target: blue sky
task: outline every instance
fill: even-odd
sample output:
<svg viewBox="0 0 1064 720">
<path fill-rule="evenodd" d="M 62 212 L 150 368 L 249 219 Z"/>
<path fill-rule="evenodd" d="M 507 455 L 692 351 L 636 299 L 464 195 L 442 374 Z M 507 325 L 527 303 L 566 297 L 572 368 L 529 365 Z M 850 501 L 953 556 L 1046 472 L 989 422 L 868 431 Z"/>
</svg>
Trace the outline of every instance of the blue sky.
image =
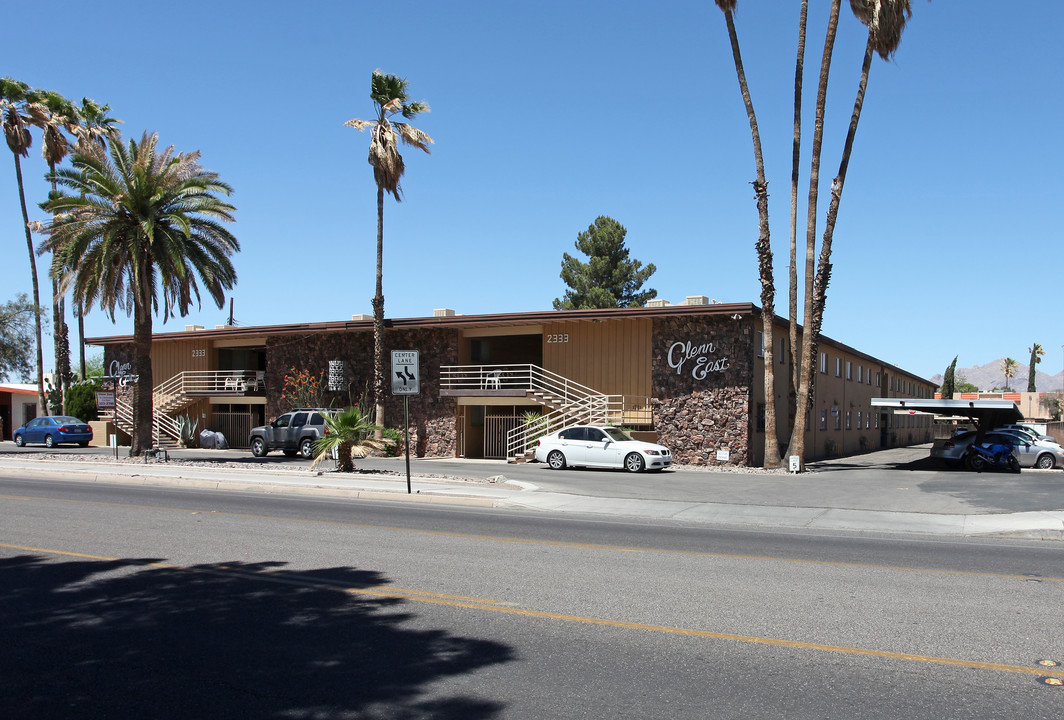
<svg viewBox="0 0 1064 720">
<path fill-rule="evenodd" d="M 759 302 L 752 148 L 722 14 L 710 0 L 486 2 L 409 0 L 399 5 L 359 2 L 186 2 L 182 4 L 112 0 L 104 11 L 84 1 L 49 3 L 50 19 L 26 2 L 7 9 L 2 74 L 78 99 L 87 96 L 110 105 L 128 139 L 156 130 L 162 143 L 202 152 L 202 164 L 233 186 L 237 235 L 235 318 L 242 325 L 340 320 L 371 311 L 375 255 L 375 187 L 366 157 L 369 135 L 342 126 L 350 117 L 370 118 L 369 79 L 374 68 L 401 75 L 433 110 L 414 122 L 436 140 L 431 156 L 406 148 L 405 202 L 385 204 L 385 293 L 388 316 L 416 318 L 444 306 L 465 314 L 545 310 L 566 290 L 559 277 L 562 254 L 599 214 L 625 224 L 631 256 L 659 268 L 647 284 L 673 303 L 696 293 L 727 302 Z M 1008 355 L 1025 364 L 1032 341 L 1047 348 L 1041 369 L 1054 375 L 1061 368 L 1064 334 L 1053 314 L 1064 257 L 1057 217 L 1064 188 L 1060 25 L 1064 24 L 1064 4 L 1051 0 L 1010 4 L 970 0 L 959 13 L 954 2 L 913 0 L 914 14 L 894 61 L 875 60 L 836 229 L 824 334 L 926 377 L 941 372 L 958 353 L 963 368 Z M 779 312 L 786 315 L 793 79 L 799 2 L 743 0 L 735 17 L 766 156 Z M 828 99 L 818 233 L 823 229 L 828 184 L 836 171 L 857 83 L 866 33 L 844 1 Z M 0 302 L 30 288 L 11 159 L 0 173 L 0 240 L 9 260 L 0 266 Z M 812 114 L 828 1 L 810 0 L 802 199 L 812 135 Z M 155 322 L 157 331 L 223 323 L 228 313 L 207 301 L 187 317 Z M 30 204 L 46 196 L 38 134 L 24 169 Z M 132 320 L 120 315 L 115 325 L 98 309 L 85 318 L 89 336 L 132 333 Z M 42 288 L 48 261 L 39 259 Z"/>
</svg>

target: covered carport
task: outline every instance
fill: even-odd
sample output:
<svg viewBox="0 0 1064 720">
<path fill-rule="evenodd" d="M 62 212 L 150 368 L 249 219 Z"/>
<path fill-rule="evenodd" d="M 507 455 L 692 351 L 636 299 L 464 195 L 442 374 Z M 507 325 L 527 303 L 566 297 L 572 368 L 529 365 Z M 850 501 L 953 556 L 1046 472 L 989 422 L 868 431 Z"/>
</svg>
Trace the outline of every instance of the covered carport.
<svg viewBox="0 0 1064 720">
<path fill-rule="evenodd" d="M 895 413 L 926 413 L 938 416 L 963 417 L 975 425 L 978 439 L 982 437 L 988 430 L 1007 424 L 1020 422 L 1025 418 L 1014 401 L 992 399 L 980 400 L 897 398 L 874 398 L 869 402 L 872 407 L 894 410 Z"/>
</svg>

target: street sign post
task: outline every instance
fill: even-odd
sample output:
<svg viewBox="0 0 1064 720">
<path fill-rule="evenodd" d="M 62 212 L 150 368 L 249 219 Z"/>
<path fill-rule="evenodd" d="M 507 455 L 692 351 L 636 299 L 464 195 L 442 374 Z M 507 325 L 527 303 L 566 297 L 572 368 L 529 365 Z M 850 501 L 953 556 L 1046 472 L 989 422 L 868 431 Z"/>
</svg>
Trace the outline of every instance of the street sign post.
<svg viewBox="0 0 1064 720">
<path fill-rule="evenodd" d="M 419 351 L 400 351 L 392 350 L 391 355 L 392 367 L 391 380 L 392 394 L 404 396 L 404 432 L 407 484 L 408 494 L 411 494 L 409 435 L 409 396 L 420 394 L 419 361 Z"/>
</svg>

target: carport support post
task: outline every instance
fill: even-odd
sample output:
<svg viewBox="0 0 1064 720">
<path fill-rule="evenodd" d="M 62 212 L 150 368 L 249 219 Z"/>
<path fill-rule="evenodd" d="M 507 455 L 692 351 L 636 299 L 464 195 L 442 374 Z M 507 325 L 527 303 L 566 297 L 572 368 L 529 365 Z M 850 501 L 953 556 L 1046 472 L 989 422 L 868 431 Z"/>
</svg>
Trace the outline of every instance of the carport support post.
<svg viewBox="0 0 1064 720">
<path fill-rule="evenodd" d="M 411 494 L 410 456 L 409 445 L 409 396 L 404 394 L 404 431 L 405 449 L 407 486 L 408 494 Z"/>
</svg>

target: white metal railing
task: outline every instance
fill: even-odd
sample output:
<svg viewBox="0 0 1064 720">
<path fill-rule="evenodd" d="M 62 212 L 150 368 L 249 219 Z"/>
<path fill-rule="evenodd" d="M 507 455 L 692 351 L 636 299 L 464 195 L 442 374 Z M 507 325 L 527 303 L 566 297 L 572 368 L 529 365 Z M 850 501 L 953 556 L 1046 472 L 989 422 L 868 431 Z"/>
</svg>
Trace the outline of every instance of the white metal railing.
<svg viewBox="0 0 1064 720">
<path fill-rule="evenodd" d="M 153 389 L 153 443 L 158 445 L 164 437 L 177 442 L 181 439 L 180 426 L 175 418 L 169 415 L 188 406 L 192 401 L 192 395 L 206 395 L 243 394 L 250 390 L 264 390 L 265 386 L 262 371 L 217 370 L 213 371 L 185 371 L 170 378 Z M 112 415 L 117 426 L 130 432 L 133 427 L 132 406 L 116 397 L 116 406 Z"/>
<path fill-rule="evenodd" d="M 653 422 L 650 398 L 643 396 L 607 395 L 538 366 L 529 364 L 441 366 L 441 389 L 455 392 L 504 391 L 520 391 L 537 399 L 554 410 L 534 420 L 522 423 L 506 434 L 506 456 L 511 458 L 524 454 L 539 436 L 555 431 L 567 425 L 581 423 L 651 426 Z"/>
</svg>

